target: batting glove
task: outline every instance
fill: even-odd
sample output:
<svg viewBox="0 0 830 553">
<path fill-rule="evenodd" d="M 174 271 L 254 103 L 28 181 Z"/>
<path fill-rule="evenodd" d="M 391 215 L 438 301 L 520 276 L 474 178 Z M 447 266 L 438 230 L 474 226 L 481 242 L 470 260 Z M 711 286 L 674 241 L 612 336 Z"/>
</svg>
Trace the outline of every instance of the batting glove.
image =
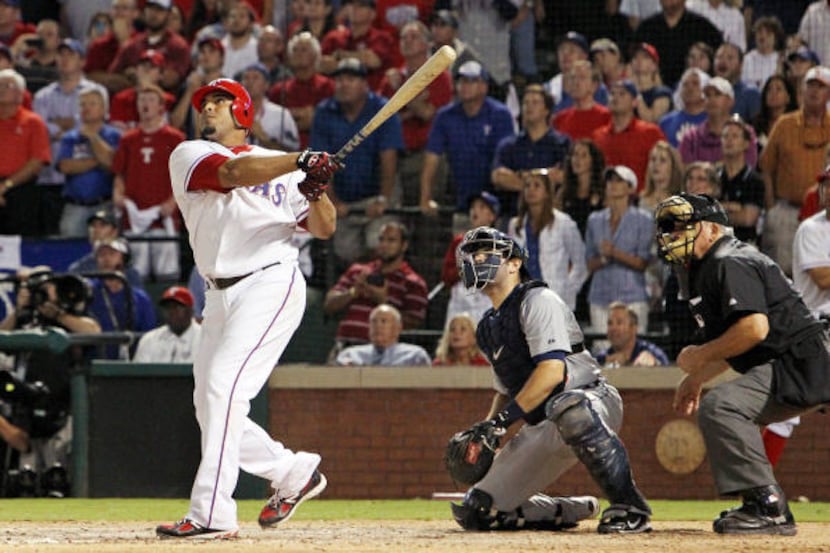
<svg viewBox="0 0 830 553">
<path fill-rule="evenodd" d="M 317 181 L 327 183 L 336 172 L 344 167 L 330 155 L 326 152 L 314 151 L 306 149 L 298 155 L 297 166 L 307 174 L 307 177 L 311 177 Z"/>
<path fill-rule="evenodd" d="M 313 202 L 318 201 L 327 190 L 329 185 L 329 180 L 321 181 L 311 176 L 311 174 L 307 174 L 305 178 L 298 186 L 300 193 L 307 198 L 308 201 Z"/>
</svg>

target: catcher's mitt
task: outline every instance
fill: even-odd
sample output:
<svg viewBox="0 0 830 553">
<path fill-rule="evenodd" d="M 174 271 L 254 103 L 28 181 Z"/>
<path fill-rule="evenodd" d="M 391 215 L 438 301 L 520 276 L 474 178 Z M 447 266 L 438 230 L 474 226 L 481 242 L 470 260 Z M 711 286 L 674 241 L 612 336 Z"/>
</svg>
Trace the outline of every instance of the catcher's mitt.
<svg viewBox="0 0 830 553">
<path fill-rule="evenodd" d="M 497 449 L 500 444 L 500 438 L 504 433 L 504 429 L 498 426 L 492 421 L 484 421 L 475 424 L 469 429 L 458 432 L 449 440 L 444 457 L 445 465 L 450 475 L 454 481 L 470 486 L 481 480 L 488 472 L 492 464 Z"/>
</svg>

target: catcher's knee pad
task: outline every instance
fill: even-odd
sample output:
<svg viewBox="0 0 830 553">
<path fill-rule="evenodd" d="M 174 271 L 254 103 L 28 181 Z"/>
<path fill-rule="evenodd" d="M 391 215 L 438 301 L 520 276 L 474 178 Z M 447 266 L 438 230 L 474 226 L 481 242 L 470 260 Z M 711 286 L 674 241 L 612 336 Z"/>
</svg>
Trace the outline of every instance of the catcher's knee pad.
<svg viewBox="0 0 830 553">
<path fill-rule="evenodd" d="M 466 530 L 475 530 L 482 531 L 491 529 L 492 524 L 496 521 L 497 511 L 492 508 L 493 500 L 488 493 L 476 488 L 471 488 L 465 495 L 462 504 L 451 503 L 451 507 L 454 518 L 459 525 Z"/>
<path fill-rule="evenodd" d="M 589 397 L 583 391 L 574 391 L 557 398 L 547 406 L 547 416 L 557 427 L 565 443 L 569 445 L 595 481 L 605 492 L 612 503 L 628 505 L 650 512 L 648 505 L 634 483 L 626 449 L 616 433 L 608 427 L 593 408 Z"/>
</svg>

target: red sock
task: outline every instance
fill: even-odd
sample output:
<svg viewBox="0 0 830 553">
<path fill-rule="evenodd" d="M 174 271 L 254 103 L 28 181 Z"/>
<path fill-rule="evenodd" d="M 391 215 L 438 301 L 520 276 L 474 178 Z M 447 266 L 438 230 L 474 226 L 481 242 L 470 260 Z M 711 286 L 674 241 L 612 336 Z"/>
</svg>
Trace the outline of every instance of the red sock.
<svg viewBox="0 0 830 553">
<path fill-rule="evenodd" d="M 762 435 L 766 455 L 773 468 L 776 466 L 782 454 L 788 439 L 764 428 Z"/>
</svg>

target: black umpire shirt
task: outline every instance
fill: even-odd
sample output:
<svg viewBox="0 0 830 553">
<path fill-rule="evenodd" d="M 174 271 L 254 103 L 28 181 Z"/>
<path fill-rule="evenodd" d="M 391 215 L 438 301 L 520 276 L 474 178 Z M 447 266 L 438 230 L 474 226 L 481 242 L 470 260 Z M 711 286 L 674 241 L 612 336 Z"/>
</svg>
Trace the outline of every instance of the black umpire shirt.
<svg viewBox="0 0 830 553">
<path fill-rule="evenodd" d="M 713 245 L 702 260 L 694 260 L 691 269 L 689 305 L 696 321 L 702 329 L 706 342 L 719 337 L 740 318 L 756 313 L 766 314 L 769 321 L 769 333 L 763 341 L 742 354 L 727 360 L 737 372 L 744 373 L 754 367 L 777 357 L 806 336 L 818 335 L 824 327 L 811 313 L 778 266 L 771 259 L 754 248 L 730 236 L 724 236 Z"/>
</svg>

